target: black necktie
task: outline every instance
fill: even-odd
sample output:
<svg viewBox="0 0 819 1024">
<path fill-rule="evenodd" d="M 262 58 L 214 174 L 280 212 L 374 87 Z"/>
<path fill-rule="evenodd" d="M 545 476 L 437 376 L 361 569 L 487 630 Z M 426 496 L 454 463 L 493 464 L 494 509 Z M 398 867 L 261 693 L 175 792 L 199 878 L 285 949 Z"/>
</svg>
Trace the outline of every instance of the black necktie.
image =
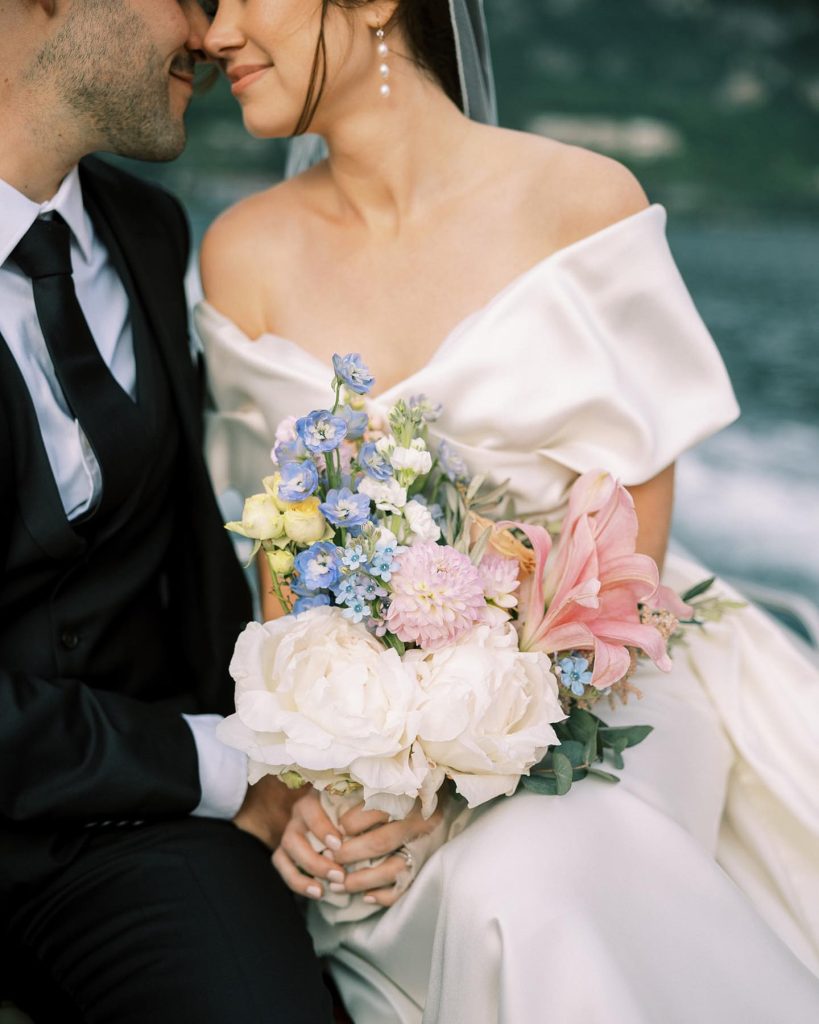
<svg viewBox="0 0 819 1024">
<path fill-rule="evenodd" d="M 65 398 L 73 414 L 80 424 L 99 463 L 103 484 L 103 492 L 100 502 L 109 507 L 122 501 L 127 495 L 133 471 L 132 458 L 139 454 L 141 433 L 135 404 L 117 383 L 105 363 L 93 338 L 77 298 L 72 275 L 69 228 L 58 214 L 51 220 L 37 219 L 11 254 L 11 258 L 32 281 L 35 305 L 40 326 Z"/>
</svg>

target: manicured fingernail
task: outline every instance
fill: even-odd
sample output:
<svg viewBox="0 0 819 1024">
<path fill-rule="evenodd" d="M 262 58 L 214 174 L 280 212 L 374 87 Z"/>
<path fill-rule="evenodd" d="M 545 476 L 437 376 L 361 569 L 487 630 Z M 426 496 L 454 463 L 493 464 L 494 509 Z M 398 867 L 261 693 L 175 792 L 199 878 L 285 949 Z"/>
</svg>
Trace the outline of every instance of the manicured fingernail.
<svg viewBox="0 0 819 1024">
<path fill-rule="evenodd" d="M 314 899 L 320 899 L 323 895 L 322 889 L 316 885 L 312 885 L 307 888 L 306 893 L 309 896 Z"/>
<path fill-rule="evenodd" d="M 342 884 L 334 882 L 330 882 L 329 887 L 330 891 L 337 894 L 341 894 L 346 892 L 346 887 Z"/>
<path fill-rule="evenodd" d="M 332 850 L 326 848 L 321 851 L 321 855 L 327 859 L 334 860 L 334 855 Z"/>
<path fill-rule="evenodd" d="M 325 839 L 326 846 L 335 851 L 340 849 L 342 845 L 342 841 L 333 835 L 328 835 Z"/>
<path fill-rule="evenodd" d="M 375 897 L 370 895 L 368 895 L 363 898 L 363 902 L 370 904 L 377 904 L 377 901 Z"/>
<path fill-rule="evenodd" d="M 340 883 L 344 883 L 346 877 L 344 872 L 335 868 L 327 873 L 327 878 L 332 882 Z"/>
</svg>

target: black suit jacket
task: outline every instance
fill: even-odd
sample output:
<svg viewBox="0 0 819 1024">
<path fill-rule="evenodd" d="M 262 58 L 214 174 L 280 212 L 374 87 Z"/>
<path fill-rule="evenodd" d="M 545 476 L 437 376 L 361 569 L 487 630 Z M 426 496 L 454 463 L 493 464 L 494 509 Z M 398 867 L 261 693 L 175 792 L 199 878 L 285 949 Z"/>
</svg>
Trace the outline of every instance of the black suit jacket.
<svg viewBox="0 0 819 1024">
<path fill-rule="evenodd" d="M 114 236 L 144 310 L 178 416 L 181 442 L 167 514 L 173 517 L 174 540 L 168 550 L 164 570 L 168 583 L 168 621 L 172 623 L 176 672 L 171 680 L 133 680 L 127 695 L 110 684 L 101 689 L 86 682 L 94 676 L 93 659 L 86 666 L 88 677 L 46 678 L 0 663 L 0 894 L 18 883 L 32 880 L 77 852 L 88 821 L 141 819 L 189 814 L 200 798 L 195 745 L 180 712 L 230 712 L 233 687 L 226 671 L 235 638 L 251 614 L 249 594 L 213 497 L 202 455 L 202 395 L 200 367 L 191 355 L 183 281 L 189 254 L 188 227 L 179 203 L 163 191 L 93 158 L 80 167 L 85 202 L 98 224 Z M 20 397 L 8 380 L 0 378 L 0 588 L 8 585 L 10 527 L 14 516 L 34 518 L 17 486 L 20 463 L 27 455 L 15 438 L 11 410 Z M 53 643 L 46 634 L 31 642 Z"/>
</svg>

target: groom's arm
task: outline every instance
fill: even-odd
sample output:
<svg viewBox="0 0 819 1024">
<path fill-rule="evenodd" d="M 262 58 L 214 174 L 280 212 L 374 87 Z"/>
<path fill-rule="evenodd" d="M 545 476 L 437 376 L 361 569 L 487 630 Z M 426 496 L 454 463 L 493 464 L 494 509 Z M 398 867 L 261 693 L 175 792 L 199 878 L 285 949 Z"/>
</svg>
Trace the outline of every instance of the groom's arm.
<svg viewBox="0 0 819 1024">
<path fill-rule="evenodd" d="M 75 679 L 48 680 L 25 673 L 0 669 L 0 815 L 13 821 L 124 819 L 185 815 L 195 808 L 201 797 L 196 748 L 192 734 L 178 710 L 95 689 Z"/>
</svg>

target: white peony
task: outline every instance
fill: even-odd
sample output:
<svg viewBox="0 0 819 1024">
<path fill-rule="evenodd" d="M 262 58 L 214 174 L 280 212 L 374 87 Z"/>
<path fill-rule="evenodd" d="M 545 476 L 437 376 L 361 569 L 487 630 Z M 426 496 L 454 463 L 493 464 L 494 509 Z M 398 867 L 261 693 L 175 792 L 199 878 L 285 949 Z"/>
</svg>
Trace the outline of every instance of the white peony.
<svg viewBox="0 0 819 1024">
<path fill-rule="evenodd" d="M 432 775 L 448 775 L 472 808 L 495 797 L 513 794 L 520 780 L 545 754 L 549 746 L 558 743 L 552 724 L 566 718 L 558 700 L 558 687 L 547 655 L 540 653 L 523 653 L 518 650 L 516 633 L 510 622 L 493 625 L 479 624 L 455 644 L 435 652 L 409 651 L 403 660 L 414 669 L 423 694 L 418 725 L 418 742 L 431 763 Z"/>
<path fill-rule="evenodd" d="M 408 524 L 412 534 L 411 543 L 423 541 L 438 542 L 441 536 L 441 531 L 426 506 L 415 500 L 410 500 L 403 509 L 403 515 Z"/>
<path fill-rule="evenodd" d="M 251 784 L 266 774 L 295 772 L 319 788 L 346 789 L 351 781 L 361 786 L 366 808 L 384 810 L 397 819 L 410 812 L 429 768 L 420 751 L 411 749 L 416 732 L 419 691 L 414 672 L 407 670 L 398 655 L 344 616 L 340 607 L 318 607 L 297 616 L 288 616 L 264 624 L 250 623 L 238 639 L 229 671 L 236 682 L 236 712 L 219 725 L 219 738 L 249 755 Z"/>
<path fill-rule="evenodd" d="M 390 478 L 384 481 L 379 481 L 371 477 L 365 476 L 359 483 L 357 489 L 360 494 L 364 494 L 371 499 L 379 510 L 391 513 L 400 513 L 407 501 L 407 489 L 401 486 L 395 478 Z"/>
</svg>

